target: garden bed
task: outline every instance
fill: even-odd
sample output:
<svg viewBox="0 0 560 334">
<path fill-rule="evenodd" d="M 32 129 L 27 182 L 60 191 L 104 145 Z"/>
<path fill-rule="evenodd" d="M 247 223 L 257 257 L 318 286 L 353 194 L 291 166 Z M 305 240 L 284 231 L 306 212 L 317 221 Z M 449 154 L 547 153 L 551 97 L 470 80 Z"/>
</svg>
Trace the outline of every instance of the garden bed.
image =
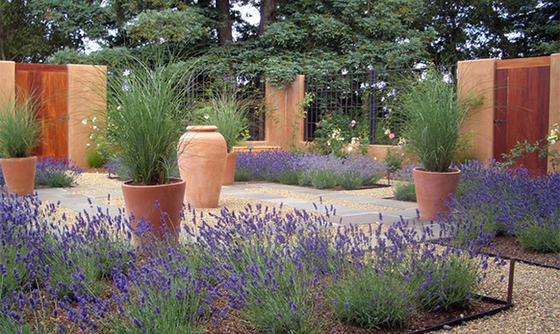
<svg viewBox="0 0 560 334">
<path fill-rule="evenodd" d="M 393 329 L 389 328 L 371 329 L 362 328 L 354 325 L 337 321 L 335 315 L 327 311 L 322 311 L 319 316 L 320 321 L 316 326 L 321 329 L 319 333 L 324 334 L 330 333 L 351 334 L 418 334 L 440 330 L 445 326 L 451 326 L 464 325 L 469 321 L 477 319 L 484 318 L 505 310 L 512 306 L 503 301 L 487 297 L 481 297 L 480 299 L 472 301 L 466 308 L 450 311 L 442 311 L 434 312 L 420 311 L 411 316 L 403 327 Z M 209 333 L 218 334 L 235 334 L 260 333 L 257 329 L 245 322 L 237 320 L 238 315 L 232 311 L 230 316 L 219 323 L 213 324 L 208 324 L 206 329 Z"/>
<path fill-rule="evenodd" d="M 525 262 L 529 264 L 534 264 L 557 269 L 560 269 L 560 255 L 553 253 L 541 253 L 524 248 L 518 240 L 513 237 L 507 236 L 498 236 L 493 239 L 492 246 L 483 248 L 483 251 L 487 252 L 492 255 L 500 253 L 503 258 L 510 258 Z"/>
</svg>

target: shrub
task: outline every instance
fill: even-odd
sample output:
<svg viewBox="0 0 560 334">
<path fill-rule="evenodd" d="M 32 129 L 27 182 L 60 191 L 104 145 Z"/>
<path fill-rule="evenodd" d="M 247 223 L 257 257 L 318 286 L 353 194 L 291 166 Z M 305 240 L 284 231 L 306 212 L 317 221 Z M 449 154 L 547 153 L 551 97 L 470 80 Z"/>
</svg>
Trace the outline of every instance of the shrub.
<svg viewBox="0 0 560 334">
<path fill-rule="evenodd" d="M 361 270 L 351 271 L 343 278 L 336 281 L 329 287 L 328 294 L 333 301 L 335 315 L 341 320 L 367 328 L 373 328 L 388 327 L 393 328 L 401 326 L 411 314 L 411 296 L 406 282 L 390 274 L 379 273 L 371 266 L 367 266 Z"/>
<path fill-rule="evenodd" d="M 554 253 L 560 253 L 560 230 L 559 217 L 555 213 L 555 215 L 548 217 L 531 218 L 526 220 L 524 224 L 517 230 L 517 238 L 524 247 L 530 250 L 543 253 L 553 252 Z"/>
<path fill-rule="evenodd" d="M 105 157 L 97 150 L 93 148 L 89 148 L 86 152 L 86 161 L 89 168 L 99 168 L 103 166 L 103 165 L 106 161 Z"/>
<path fill-rule="evenodd" d="M 400 182 L 395 185 L 394 193 L 394 196 L 396 200 L 405 201 L 416 202 L 416 199 L 415 184 L 411 182 Z"/>
</svg>

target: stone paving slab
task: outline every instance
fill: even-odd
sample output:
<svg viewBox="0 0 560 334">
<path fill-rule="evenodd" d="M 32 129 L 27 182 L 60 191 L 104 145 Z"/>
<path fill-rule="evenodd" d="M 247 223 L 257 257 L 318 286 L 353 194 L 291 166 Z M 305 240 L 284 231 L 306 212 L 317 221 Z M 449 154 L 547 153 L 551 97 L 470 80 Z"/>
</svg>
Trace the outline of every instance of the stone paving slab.
<svg viewBox="0 0 560 334">
<path fill-rule="evenodd" d="M 331 206 L 306 200 L 252 191 L 251 188 L 265 188 L 282 190 L 306 194 L 310 194 L 353 202 L 373 204 L 383 206 L 402 209 L 383 213 L 383 219 L 379 219 L 379 213 L 341 205 L 331 205 L 337 215 L 329 218 L 334 224 L 364 224 L 380 222 L 385 224 L 389 224 L 404 219 L 414 220 L 417 216 L 415 203 L 404 202 L 387 199 L 382 199 L 350 194 L 344 192 L 270 183 L 253 183 L 251 184 L 238 184 L 222 187 L 221 194 L 225 195 L 243 197 L 277 205 L 281 204 L 291 207 L 312 212 L 324 213 L 329 210 Z M 122 193 L 119 187 L 113 186 L 109 187 L 73 188 L 68 189 L 62 188 L 54 188 L 38 189 L 37 194 L 42 201 L 48 201 L 54 203 L 58 203 L 62 206 L 80 212 L 85 210 L 92 211 L 97 211 L 97 207 L 102 208 L 104 212 L 108 209 L 111 214 L 118 214 L 118 208 L 94 200 L 107 198 L 109 194 L 113 197 L 121 197 Z M 427 223 L 416 220 L 411 224 L 420 226 Z M 73 193 L 79 189 L 80 194 Z"/>
</svg>

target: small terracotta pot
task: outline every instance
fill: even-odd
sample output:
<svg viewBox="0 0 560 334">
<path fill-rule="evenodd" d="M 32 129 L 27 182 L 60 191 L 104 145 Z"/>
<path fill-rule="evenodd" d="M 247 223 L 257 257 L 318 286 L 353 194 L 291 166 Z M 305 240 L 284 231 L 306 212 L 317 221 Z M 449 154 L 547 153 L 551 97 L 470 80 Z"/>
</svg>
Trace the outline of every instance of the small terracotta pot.
<svg viewBox="0 0 560 334">
<path fill-rule="evenodd" d="M 451 194 L 455 195 L 458 187 L 461 171 L 455 168 L 450 168 L 448 172 L 428 172 L 421 168 L 414 168 L 413 173 L 418 207 L 420 215 L 420 219 L 431 220 L 438 220 L 438 213 L 443 216 L 447 215 L 449 211 L 445 204 Z"/>
<path fill-rule="evenodd" d="M 156 185 L 135 185 L 128 181 L 122 184 L 122 188 L 127 216 L 133 215 L 134 219 L 130 222 L 134 230 L 139 230 L 138 224 L 142 219 L 151 225 L 153 235 L 160 240 L 167 240 L 176 243 L 178 239 L 178 235 L 180 231 L 181 213 L 183 209 L 183 201 L 186 182 L 180 179 L 172 178 L 168 184 Z M 141 247 L 146 240 L 133 234 L 134 245 Z"/>
<path fill-rule="evenodd" d="M 216 132 L 217 126 L 188 126 L 187 131 L 180 139 L 178 145 L 178 164 L 181 178 L 186 181 L 185 202 L 190 204 L 193 208 L 214 208 L 218 206 L 222 183 L 224 175 L 225 163 L 227 152 L 226 143 L 224 138 L 220 133 Z"/>
<path fill-rule="evenodd" d="M 6 185 L 7 185 L 9 193 L 14 193 L 19 196 L 32 195 L 34 190 L 35 178 L 36 171 L 37 157 L 33 156 L 32 157 L 18 158 L 4 158 L 0 159 L 0 164 Z"/>
<path fill-rule="evenodd" d="M 237 153 L 235 152 L 231 152 L 227 154 L 226 159 L 224 177 L 222 185 L 233 185 L 234 183 L 236 164 Z"/>
</svg>

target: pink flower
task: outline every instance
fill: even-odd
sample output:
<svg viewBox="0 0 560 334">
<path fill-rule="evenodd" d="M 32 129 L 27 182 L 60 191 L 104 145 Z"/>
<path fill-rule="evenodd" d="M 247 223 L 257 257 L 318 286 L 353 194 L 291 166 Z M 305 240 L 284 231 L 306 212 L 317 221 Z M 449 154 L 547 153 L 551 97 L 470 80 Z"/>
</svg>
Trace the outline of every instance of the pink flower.
<svg viewBox="0 0 560 334">
<path fill-rule="evenodd" d="M 351 127 L 353 127 L 358 123 L 354 120 L 352 120 L 350 124 Z"/>
<path fill-rule="evenodd" d="M 389 133 L 389 138 L 392 139 L 396 138 L 395 137 L 395 134 L 391 133 L 390 135 Z"/>
</svg>

